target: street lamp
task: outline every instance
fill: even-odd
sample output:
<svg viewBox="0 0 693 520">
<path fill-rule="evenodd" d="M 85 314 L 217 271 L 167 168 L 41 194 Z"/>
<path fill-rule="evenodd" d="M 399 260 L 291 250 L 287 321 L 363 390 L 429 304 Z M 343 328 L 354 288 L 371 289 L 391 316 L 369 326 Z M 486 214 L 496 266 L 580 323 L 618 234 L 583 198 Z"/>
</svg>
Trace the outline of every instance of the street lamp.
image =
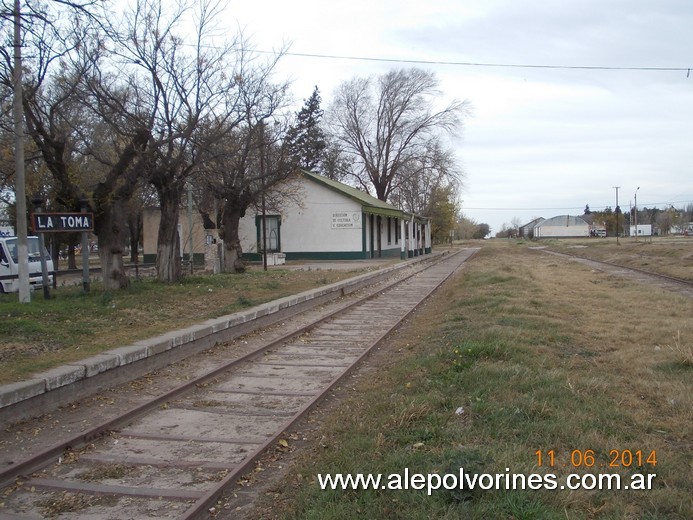
<svg viewBox="0 0 693 520">
<path fill-rule="evenodd" d="M 635 238 L 637 242 L 638 240 L 638 234 L 637 213 L 637 193 L 640 188 L 641 187 L 637 187 L 637 188 L 634 195 L 634 213 L 635 233 Z"/>
</svg>

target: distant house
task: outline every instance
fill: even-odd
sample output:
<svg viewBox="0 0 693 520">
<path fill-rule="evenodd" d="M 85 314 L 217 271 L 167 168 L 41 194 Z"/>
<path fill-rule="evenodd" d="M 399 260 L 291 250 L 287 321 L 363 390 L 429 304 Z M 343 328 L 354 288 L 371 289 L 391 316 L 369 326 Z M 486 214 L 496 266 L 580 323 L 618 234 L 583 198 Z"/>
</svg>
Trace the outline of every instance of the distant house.
<svg viewBox="0 0 693 520">
<path fill-rule="evenodd" d="M 676 235 L 680 235 L 693 236 L 693 221 L 683 225 L 672 225 L 669 231 L 672 234 Z M 639 231 L 640 236 L 640 225 L 638 225 Z"/>
<path fill-rule="evenodd" d="M 543 217 L 539 217 L 522 226 L 519 227 L 518 232 L 518 236 L 521 238 L 527 238 L 532 239 L 534 236 L 534 228 L 545 220 Z"/>
<path fill-rule="evenodd" d="M 629 236 L 634 237 L 652 236 L 652 225 L 648 224 L 638 224 L 637 229 L 635 225 L 631 225 L 629 229 Z"/>
<path fill-rule="evenodd" d="M 607 232 L 606 227 L 603 221 L 594 222 L 594 214 L 589 213 L 581 216 L 582 219 L 589 225 L 590 235 L 592 237 L 607 237 Z"/>
<path fill-rule="evenodd" d="M 578 238 L 590 236 L 590 226 L 581 216 L 559 215 L 543 221 L 534 227 L 534 239 L 551 238 Z"/>
</svg>

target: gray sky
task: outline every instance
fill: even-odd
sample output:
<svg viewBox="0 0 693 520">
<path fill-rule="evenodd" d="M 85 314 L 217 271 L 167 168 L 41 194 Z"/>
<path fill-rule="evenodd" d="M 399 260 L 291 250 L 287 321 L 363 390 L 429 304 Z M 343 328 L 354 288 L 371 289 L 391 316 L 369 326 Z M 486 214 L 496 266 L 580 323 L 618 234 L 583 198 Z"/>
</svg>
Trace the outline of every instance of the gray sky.
<svg viewBox="0 0 693 520">
<path fill-rule="evenodd" d="M 494 233 L 515 217 L 524 223 L 536 216 L 550 217 L 560 214 L 582 214 L 586 203 L 594 210 L 615 206 L 616 186 L 620 186 L 619 205 L 626 210 L 638 186 L 638 207 L 693 204 L 693 77 L 686 68 L 693 67 L 693 2 L 686 0 L 432 0 L 426 2 L 403 0 L 262 1 L 231 0 L 226 22 L 233 32 L 240 27 L 258 50 L 272 51 L 288 44 L 290 53 L 431 62 L 416 64 L 294 56 L 283 57 L 277 79 L 292 78 L 294 96 L 300 105 L 317 84 L 326 108 L 337 85 L 356 76 L 379 75 L 395 67 L 417 66 L 435 72 L 446 97 L 470 101 L 473 109 L 460 138 L 452 141 L 466 175 L 461 204 L 465 215 L 490 225 Z M 570 68 L 542 68 L 473 66 L 459 63 L 553 66 Z M 614 70 L 645 67 L 686 69 L 673 71 Z M 587 66 L 609 68 L 605 70 L 574 69 Z"/>
</svg>

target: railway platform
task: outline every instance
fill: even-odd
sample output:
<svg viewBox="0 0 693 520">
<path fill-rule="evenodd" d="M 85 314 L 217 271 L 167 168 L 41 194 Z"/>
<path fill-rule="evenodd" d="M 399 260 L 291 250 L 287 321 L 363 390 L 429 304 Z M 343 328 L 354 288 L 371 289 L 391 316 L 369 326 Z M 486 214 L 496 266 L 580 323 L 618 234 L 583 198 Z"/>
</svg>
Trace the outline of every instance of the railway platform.
<svg viewBox="0 0 693 520">
<path fill-rule="evenodd" d="M 367 270 L 362 274 L 342 281 L 262 304 L 243 311 L 213 319 L 188 327 L 123 346 L 71 363 L 36 374 L 26 380 L 0 386 L 0 422 L 7 424 L 49 412 L 72 401 L 79 396 L 83 396 L 128 379 L 133 379 L 167 364 L 177 361 L 219 343 L 231 340 L 282 319 L 288 315 L 359 289 L 406 266 L 436 258 L 448 251 L 441 251 L 436 253 L 403 261 L 391 259 L 378 259 L 350 261 L 310 261 L 292 262 L 282 267 L 290 269 L 317 270 L 339 269 L 344 270 Z"/>
</svg>

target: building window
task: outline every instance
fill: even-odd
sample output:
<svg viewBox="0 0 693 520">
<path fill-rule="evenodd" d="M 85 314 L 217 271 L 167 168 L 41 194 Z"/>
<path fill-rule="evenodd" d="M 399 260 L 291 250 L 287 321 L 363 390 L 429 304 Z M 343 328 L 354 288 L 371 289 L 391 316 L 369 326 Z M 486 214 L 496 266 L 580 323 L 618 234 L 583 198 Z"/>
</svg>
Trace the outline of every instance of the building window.
<svg viewBox="0 0 693 520">
<path fill-rule="evenodd" d="M 387 242 L 389 246 L 392 242 L 391 225 L 391 217 L 387 217 Z"/>
<path fill-rule="evenodd" d="M 265 216 L 265 223 L 267 238 L 263 243 L 263 239 L 262 216 L 256 216 L 257 236 L 257 248 L 258 252 L 262 252 L 264 247 L 267 247 L 267 253 L 280 252 L 281 248 L 280 235 L 280 217 L 277 215 L 269 216 Z"/>
</svg>

